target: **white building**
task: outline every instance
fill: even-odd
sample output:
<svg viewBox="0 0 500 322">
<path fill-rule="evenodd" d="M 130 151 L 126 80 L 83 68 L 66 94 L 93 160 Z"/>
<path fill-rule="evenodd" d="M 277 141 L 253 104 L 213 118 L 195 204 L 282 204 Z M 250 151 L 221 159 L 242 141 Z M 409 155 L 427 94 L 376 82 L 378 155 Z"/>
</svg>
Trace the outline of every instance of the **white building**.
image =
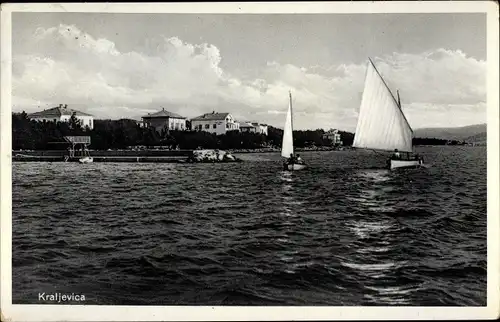
<svg viewBox="0 0 500 322">
<path fill-rule="evenodd" d="M 265 124 L 258 123 L 256 122 L 252 122 L 254 123 L 250 123 L 255 127 L 257 133 L 263 134 L 267 136 L 268 134 L 268 126 Z"/>
<path fill-rule="evenodd" d="M 255 132 L 255 128 L 251 123 L 245 122 L 241 122 L 243 123 L 239 123 L 240 132 Z"/>
<path fill-rule="evenodd" d="M 221 113 L 211 112 L 191 119 L 191 127 L 193 130 L 204 131 L 217 134 L 217 135 L 224 134 L 229 131 L 239 130 L 239 123 L 236 122 L 233 117 L 230 113 Z"/>
<path fill-rule="evenodd" d="M 268 134 L 268 126 L 264 124 L 262 124 L 255 122 L 247 122 L 243 123 L 240 123 L 240 131 L 243 132 L 258 133 L 263 134 L 267 136 Z"/>
<path fill-rule="evenodd" d="M 343 143 L 341 139 L 341 136 L 338 129 L 332 129 L 325 133 L 324 133 L 323 137 L 332 141 L 332 145 L 336 146 L 338 145 L 342 145 Z"/>
<path fill-rule="evenodd" d="M 167 111 L 163 108 L 161 111 L 151 114 L 142 117 L 142 122 L 141 126 L 146 127 L 154 127 L 159 133 L 163 130 L 186 130 L 186 118 L 177 114 Z"/>
<path fill-rule="evenodd" d="M 79 111 L 72 109 L 67 107 L 67 105 L 60 104 L 59 106 L 48 109 L 30 114 L 28 114 L 28 118 L 32 120 L 38 121 L 57 122 L 69 122 L 73 114 L 80 121 L 83 128 L 87 127 L 90 129 L 94 129 L 94 119 L 92 115 Z"/>
</svg>

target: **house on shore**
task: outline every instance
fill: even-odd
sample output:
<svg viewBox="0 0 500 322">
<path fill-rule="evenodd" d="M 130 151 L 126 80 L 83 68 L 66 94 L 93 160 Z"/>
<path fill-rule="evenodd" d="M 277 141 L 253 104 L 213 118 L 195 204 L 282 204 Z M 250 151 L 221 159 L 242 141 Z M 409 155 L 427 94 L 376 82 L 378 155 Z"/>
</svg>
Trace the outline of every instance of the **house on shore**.
<svg viewBox="0 0 500 322">
<path fill-rule="evenodd" d="M 163 108 L 158 112 L 146 115 L 142 117 L 142 122 L 141 126 L 148 128 L 148 127 L 152 127 L 156 129 L 156 131 L 160 132 L 163 130 L 186 130 L 186 118 L 178 114 L 167 111 Z"/>
<path fill-rule="evenodd" d="M 28 119 L 37 121 L 56 122 L 69 122 L 73 114 L 78 120 L 79 120 L 83 128 L 87 127 L 90 129 L 94 129 L 94 119 L 92 115 L 76 110 L 69 108 L 67 104 L 59 104 L 59 106 L 43 110 L 43 111 L 28 114 Z"/>
<path fill-rule="evenodd" d="M 267 136 L 268 134 L 268 126 L 265 124 L 261 124 L 257 122 L 243 122 L 245 123 L 240 123 L 240 131 L 242 132 L 246 132 L 263 134 Z"/>
<path fill-rule="evenodd" d="M 331 129 L 323 134 L 323 138 L 328 139 L 331 141 L 333 146 L 338 146 L 343 144 L 342 139 L 341 141 L 341 136 L 338 129 Z"/>
<path fill-rule="evenodd" d="M 247 122 L 241 122 L 240 124 L 239 122 L 240 132 L 255 132 L 255 129 L 253 125 Z"/>
<path fill-rule="evenodd" d="M 217 135 L 224 134 L 229 131 L 239 130 L 239 123 L 234 120 L 233 116 L 229 113 L 216 113 L 214 110 L 212 113 L 208 113 L 191 119 L 191 127 L 193 130 L 204 131 L 217 134 Z"/>
</svg>

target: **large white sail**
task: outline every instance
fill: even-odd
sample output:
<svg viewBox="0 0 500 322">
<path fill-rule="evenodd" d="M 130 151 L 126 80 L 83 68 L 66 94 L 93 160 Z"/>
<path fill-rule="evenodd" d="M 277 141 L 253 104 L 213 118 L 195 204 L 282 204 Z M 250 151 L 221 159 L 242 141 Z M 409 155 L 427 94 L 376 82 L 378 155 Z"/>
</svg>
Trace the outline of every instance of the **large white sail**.
<svg viewBox="0 0 500 322">
<path fill-rule="evenodd" d="M 293 141 L 293 118 L 292 109 L 291 94 L 290 92 L 289 105 L 285 122 L 282 144 L 282 150 L 281 155 L 286 158 L 290 157 L 291 156 L 289 155 L 294 153 Z"/>
<path fill-rule="evenodd" d="M 396 149 L 403 152 L 412 152 L 412 144 L 413 132 L 403 113 L 399 104 L 394 97 L 375 67 L 371 59 L 368 64 L 365 83 L 353 145 L 353 147 L 380 150 L 392 151 Z"/>
</svg>

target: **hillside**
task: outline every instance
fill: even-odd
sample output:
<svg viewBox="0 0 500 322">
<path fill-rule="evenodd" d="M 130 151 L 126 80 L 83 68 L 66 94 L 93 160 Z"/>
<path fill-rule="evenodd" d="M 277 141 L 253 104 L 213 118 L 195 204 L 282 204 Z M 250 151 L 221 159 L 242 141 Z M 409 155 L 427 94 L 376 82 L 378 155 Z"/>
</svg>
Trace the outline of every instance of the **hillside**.
<svg viewBox="0 0 500 322">
<path fill-rule="evenodd" d="M 487 134 L 486 132 L 482 132 L 464 139 L 464 141 L 471 143 L 486 143 L 487 139 Z"/>
<path fill-rule="evenodd" d="M 414 130 L 414 136 L 422 138 L 435 138 L 451 140 L 457 140 L 471 142 L 478 142 L 486 140 L 486 124 L 478 124 L 469 126 L 452 128 L 423 128 Z"/>
</svg>

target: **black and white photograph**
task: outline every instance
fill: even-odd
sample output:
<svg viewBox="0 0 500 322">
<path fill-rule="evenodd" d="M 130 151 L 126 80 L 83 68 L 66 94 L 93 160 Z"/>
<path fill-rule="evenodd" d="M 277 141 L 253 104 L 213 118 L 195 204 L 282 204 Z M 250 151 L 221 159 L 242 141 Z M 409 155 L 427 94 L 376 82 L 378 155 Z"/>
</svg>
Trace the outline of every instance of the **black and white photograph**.
<svg viewBox="0 0 500 322">
<path fill-rule="evenodd" d="M 2 5 L 2 316 L 14 321 L 84 320 L 90 316 L 102 320 L 182 320 L 193 319 L 232 320 L 258 319 L 253 312 L 267 310 L 259 316 L 267 320 L 284 319 L 312 319 L 315 309 L 337 307 L 349 309 L 342 319 L 377 317 L 369 309 L 399 309 L 399 318 L 414 318 L 410 313 L 429 318 L 494 318 L 499 316 L 498 283 L 498 3 L 486 1 L 456 3 L 446 2 L 286 3 L 126 4 Z M 140 311 L 170 306 L 176 310 L 142 316 Z M 330 310 L 317 318 L 338 320 L 340 311 Z M 90 315 L 120 307 L 108 318 Z M 76 305 L 83 313 L 71 314 Z"/>
</svg>

